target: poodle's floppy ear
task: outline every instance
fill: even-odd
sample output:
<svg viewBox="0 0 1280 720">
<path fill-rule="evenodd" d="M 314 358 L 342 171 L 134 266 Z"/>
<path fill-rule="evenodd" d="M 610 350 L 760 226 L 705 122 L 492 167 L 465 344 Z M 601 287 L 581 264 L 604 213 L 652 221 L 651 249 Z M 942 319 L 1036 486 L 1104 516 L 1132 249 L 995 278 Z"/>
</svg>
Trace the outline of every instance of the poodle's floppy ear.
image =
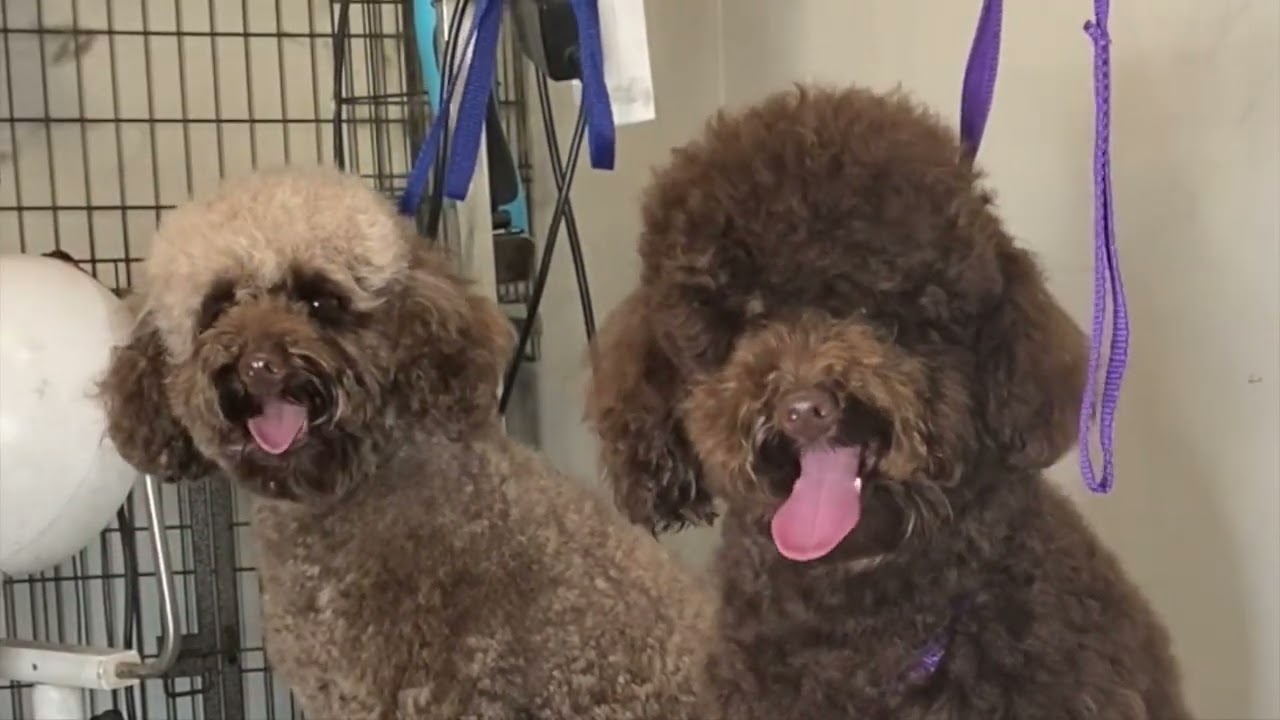
<svg viewBox="0 0 1280 720">
<path fill-rule="evenodd" d="M 190 436 L 175 417 L 164 387 L 167 370 L 166 354 L 158 332 L 144 311 L 139 316 L 127 344 L 114 348 L 107 372 L 99 384 L 99 397 L 106 411 L 108 434 L 121 457 L 140 471 L 168 480 L 200 479 L 214 472 L 215 466 L 197 450 Z"/>
<path fill-rule="evenodd" d="M 711 499 L 701 479 L 701 468 L 675 409 L 681 394 L 679 370 L 655 339 L 642 295 L 638 290 L 624 300 L 605 321 L 591 351 L 592 375 L 587 397 L 586 420 L 599 437 L 602 468 L 612 487 L 618 508 L 632 520 L 656 532 L 712 522 L 715 517 Z"/>
<path fill-rule="evenodd" d="M 979 368 L 985 379 L 984 411 L 986 424 L 1003 458 L 1016 467 L 1040 470 L 1058 461 L 1075 443 L 1086 372 L 1087 346 L 1082 331 L 1051 295 L 1031 254 L 1006 244 L 997 250 L 1003 293 L 983 326 L 981 340 L 983 351 Z"/>
<path fill-rule="evenodd" d="M 515 331 L 513 324 L 494 301 L 469 291 L 468 283 L 451 270 L 445 255 L 429 250 L 421 250 L 415 255 L 413 268 L 404 279 L 403 295 L 404 301 L 395 339 L 406 352 L 399 363 L 393 395 L 410 404 L 407 410 L 411 415 L 432 417 L 439 425 L 463 431 L 489 422 L 496 414 L 498 386 L 514 349 Z"/>
</svg>

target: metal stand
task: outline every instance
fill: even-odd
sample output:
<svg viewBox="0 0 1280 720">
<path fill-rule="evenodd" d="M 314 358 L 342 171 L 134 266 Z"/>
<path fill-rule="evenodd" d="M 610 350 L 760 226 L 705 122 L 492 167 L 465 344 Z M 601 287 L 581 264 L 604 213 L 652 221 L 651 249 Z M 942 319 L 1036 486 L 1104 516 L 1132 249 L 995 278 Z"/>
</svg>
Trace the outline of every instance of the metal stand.
<svg viewBox="0 0 1280 720">
<path fill-rule="evenodd" d="M 241 614 L 236 573 L 234 524 L 235 498 L 231 480 L 218 476 L 189 489 L 189 516 L 192 536 L 191 559 L 194 566 L 194 608 L 198 624 L 195 632 L 183 636 L 183 651 L 168 674 L 169 678 L 199 678 L 200 706 L 205 718 L 242 718 L 245 711 L 244 676 L 236 668 L 242 650 L 240 640 Z"/>
<path fill-rule="evenodd" d="M 146 475 L 144 483 L 149 530 L 155 556 L 156 573 L 162 609 L 163 635 L 160 653 L 153 659 L 145 662 L 136 651 L 61 645 L 18 640 L 0 640 L 0 678 L 33 684 L 33 720 L 87 720 L 84 699 L 84 690 L 112 691 L 131 687 L 144 679 L 162 676 L 174 662 L 180 649 L 172 577 L 160 506 L 158 480 Z"/>
</svg>

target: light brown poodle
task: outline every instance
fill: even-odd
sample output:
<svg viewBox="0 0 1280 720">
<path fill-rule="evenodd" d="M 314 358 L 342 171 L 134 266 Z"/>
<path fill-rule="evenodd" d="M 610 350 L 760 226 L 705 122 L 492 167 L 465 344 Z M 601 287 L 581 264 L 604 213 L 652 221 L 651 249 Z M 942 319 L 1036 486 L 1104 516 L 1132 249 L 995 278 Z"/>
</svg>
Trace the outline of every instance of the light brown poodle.
<svg viewBox="0 0 1280 720">
<path fill-rule="evenodd" d="M 145 472 L 178 480 L 227 475 L 254 495 L 253 531 L 258 547 L 269 659 L 312 718 L 693 719 L 710 623 L 708 601 L 651 537 L 503 433 L 496 410 L 496 386 L 512 345 L 512 327 L 493 301 L 472 294 L 443 258 L 358 179 L 324 168 L 263 173 L 225 185 L 217 194 L 171 212 L 159 229 L 137 298 L 138 322 L 129 345 L 118 349 L 102 386 L 111 437 L 126 459 Z"/>
</svg>

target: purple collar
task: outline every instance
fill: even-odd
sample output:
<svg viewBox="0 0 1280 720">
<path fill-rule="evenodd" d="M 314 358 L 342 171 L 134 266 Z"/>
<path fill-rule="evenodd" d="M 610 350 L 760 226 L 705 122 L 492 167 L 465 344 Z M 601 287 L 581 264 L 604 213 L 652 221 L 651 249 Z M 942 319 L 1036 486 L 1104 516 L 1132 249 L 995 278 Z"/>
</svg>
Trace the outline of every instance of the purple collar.
<svg viewBox="0 0 1280 720">
<path fill-rule="evenodd" d="M 965 598 L 952 602 L 953 610 L 948 621 L 928 642 L 915 663 L 908 671 L 905 678 L 907 683 L 915 685 L 928 681 L 936 674 L 945 659 L 955 637 L 959 622 L 970 606 L 969 600 Z"/>
</svg>

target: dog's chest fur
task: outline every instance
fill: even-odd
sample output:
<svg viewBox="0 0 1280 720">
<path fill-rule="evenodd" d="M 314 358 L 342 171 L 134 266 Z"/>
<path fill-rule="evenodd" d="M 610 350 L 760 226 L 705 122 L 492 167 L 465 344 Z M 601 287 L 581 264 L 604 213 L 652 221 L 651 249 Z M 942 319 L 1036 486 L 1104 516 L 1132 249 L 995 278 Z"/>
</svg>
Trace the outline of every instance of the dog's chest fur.
<svg viewBox="0 0 1280 720">
<path fill-rule="evenodd" d="M 731 708 L 727 716 L 743 720 L 820 720 L 838 717 L 929 719 L 1063 717 L 1169 720 L 1186 717 L 1177 695 L 1177 677 L 1163 629 L 1113 557 L 1097 542 L 1067 500 L 1035 478 L 1018 479 L 1019 490 L 1001 490 L 956 511 L 956 523 L 879 567 L 863 572 L 843 571 L 838 562 L 794 563 L 781 558 L 761 529 L 728 517 L 720 563 L 722 594 L 721 644 L 711 665 L 718 696 Z M 931 673 L 921 666 L 922 658 L 941 641 L 944 657 Z"/>
<path fill-rule="evenodd" d="M 445 619 L 445 605 L 428 578 L 413 576 L 430 568 L 429 564 L 408 565 L 403 559 L 432 552 L 422 532 L 429 524 L 417 524 L 413 533 L 402 532 L 403 515 L 389 511 L 382 493 L 323 514 L 312 514 L 295 506 L 271 501 L 255 501 L 252 529 L 259 563 L 268 660 L 298 696 L 309 714 L 377 718 L 393 716 L 403 678 L 414 658 L 431 653 L 433 639 L 444 637 L 437 624 Z M 437 612 L 425 612 L 427 605 L 436 606 Z"/>
<path fill-rule="evenodd" d="M 944 679 L 946 662 L 930 677 L 916 678 L 924 652 L 955 623 L 945 592 L 924 592 L 907 578 L 892 578 L 885 584 L 877 583 L 885 568 L 844 575 L 838 566 L 796 564 L 781 558 L 767 538 L 727 517 L 725 532 L 726 552 L 721 556 L 722 609 L 720 645 L 711 664 L 718 694 L 731 710 L 725 716 L 747 720 L 815 720 L 832 717 L 877 717 L 899 707 L 903 698 Z"/>
<path fill-rule="evenodd" d="M 531 452 L 503 439 L 491 444 L 420 452 L 413 472 L 401 467 L 384 480 L 372 479 L 350 499 L 322 514 L 263 500 L 256 505 L 253 525 L 261 574 L 268 657 L 312 717 L 511 717 L 523 712 L 542 718 L 690 719 L 705 653 L 710 604 L 650 537 L 609 512 L 605 502 L 575 487 Z"/>
<path fill-rule="evenodd" d="M 467 444 L 425 439 L 385 463 L 377 475 L 361 479 L 349 495 L 319 511 L 288 502 L 255 501 L 252 530 L 261 579 L 267 659 L 296 693 L 310 717 L 393 717 L 411 707 L 432 707 L 432 718 L 470 713 L 475 667 L 485 665 L 495 675 L 506 671 L 490 661 L 496 643 L 483 641 L 498 613 L 498 593 L 510 597 L 512 589 L 489 580 L 483 559 L 507 538 L 508 509 L 500 500 L 504 480 L 492 470 L 497 451 L 487 443 Z"/>
</svg>

